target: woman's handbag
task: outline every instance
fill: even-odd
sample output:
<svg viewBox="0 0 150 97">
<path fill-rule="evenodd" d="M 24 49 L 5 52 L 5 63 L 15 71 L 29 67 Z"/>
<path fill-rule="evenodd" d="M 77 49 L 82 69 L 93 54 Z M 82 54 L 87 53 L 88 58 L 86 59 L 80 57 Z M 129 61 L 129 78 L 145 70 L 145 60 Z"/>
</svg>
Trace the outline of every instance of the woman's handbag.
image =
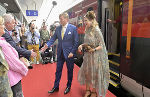
<svg viewBox="0 0 150 97">
<path fill-rule="evenodd" d="M 74 58 L 74 62 L 78 67 L 82 67 L 81 66 L 83 62 L 83 53 L 81 53 L 77 52 L 75 57 Z"/>
<path fill-rule="evenodd" d="M 94 48 L 94 46 L 89 44 L 83 44 L 82 47 L 83 52 L 87 52 L 92 49 Z"/>
</svg>

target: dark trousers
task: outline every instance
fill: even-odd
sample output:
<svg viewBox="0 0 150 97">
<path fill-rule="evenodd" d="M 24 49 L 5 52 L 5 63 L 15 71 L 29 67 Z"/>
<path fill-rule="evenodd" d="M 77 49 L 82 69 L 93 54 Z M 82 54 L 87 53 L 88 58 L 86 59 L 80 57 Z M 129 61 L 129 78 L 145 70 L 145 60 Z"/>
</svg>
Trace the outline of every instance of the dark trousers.
<svg viewBox="0 0 150 97">
<path fill-rule="evenodd" d="M 23 95 L 21 82 L 20 80 L 16 85 L 12 86 L 11 88 L 13 92 L 13 97 L 25 97 Z"/>
<path fill-rule="evenodd" d="M 59 83 L 61 78 L 63 65 L 66 60 L 67 70 L 68 78 L 67 87 L 71 87 L 72 80 L 73 76 L 73 72 L 74 64 L 73 58 L 69 58 L 65 59 L 63 54 L 63 50 L 61 56 L 62 57 L 57 58 L 58 62 L 57 60 L 57 66 L 55 75 L 55 79 L 54 88 L 58 88 L 59 87 Z"/>
</svg>

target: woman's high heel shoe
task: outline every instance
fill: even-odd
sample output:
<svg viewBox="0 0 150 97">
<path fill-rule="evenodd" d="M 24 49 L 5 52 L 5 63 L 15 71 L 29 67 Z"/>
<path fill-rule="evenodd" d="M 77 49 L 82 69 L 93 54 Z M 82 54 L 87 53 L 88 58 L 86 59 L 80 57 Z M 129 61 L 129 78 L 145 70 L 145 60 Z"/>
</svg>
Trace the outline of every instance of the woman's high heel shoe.
<svg viewBox="0 0 150 97">
<path fill-rule="evenodd" d="M 91 96 L 89 97 L 97 97 L 97 93 L 95 92 L 91 92 Z"/>
<path fill-rule="evenodd" d="M 84 96 L 85 97 L 90 97 L 91 95 L 91 91 L 90 90 L 86 90 L 86 92 Z"/>
</svg>

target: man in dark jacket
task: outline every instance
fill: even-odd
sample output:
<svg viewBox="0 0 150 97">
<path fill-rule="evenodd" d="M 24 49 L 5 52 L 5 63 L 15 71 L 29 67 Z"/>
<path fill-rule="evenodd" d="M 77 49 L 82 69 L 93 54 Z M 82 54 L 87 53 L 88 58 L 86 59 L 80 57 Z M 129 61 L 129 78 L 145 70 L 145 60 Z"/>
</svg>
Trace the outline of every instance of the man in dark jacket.
<svg viewBox="0 0 150 97">
<path fill-rule="evenodd" d="M 29 56 L 31 56 L 35 57 L 36 55 L 36 53 L 31 50 L 32 51 L 27 50 L 16 45 L 16 44 L 12 38 L 11 36 L 12 32 L 12 30 L 13 30 L 15 26 L 15 22 L 14 17 L 10 14 L 6 14 L 3 16 L 4 18 L 5 32 L 6 33 L 1 36 L 4 37 L 9 44 L 16 49 L 20 57 L 21 56 L 22 56 L 28 59 L 31 57 Z"/>
</svg>

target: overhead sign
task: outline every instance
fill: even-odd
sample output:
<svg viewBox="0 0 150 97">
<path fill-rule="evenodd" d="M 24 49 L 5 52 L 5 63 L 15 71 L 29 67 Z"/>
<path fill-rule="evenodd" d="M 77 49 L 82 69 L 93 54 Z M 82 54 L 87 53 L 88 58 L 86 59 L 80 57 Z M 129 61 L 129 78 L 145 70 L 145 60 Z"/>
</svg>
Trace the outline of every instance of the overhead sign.
<svg viewBox="0 0 150 97">
<path fill-rule="evenodd" d="M 26 16 L 38 16 L 38 10 L 26 10 Z"/>
</svg>

